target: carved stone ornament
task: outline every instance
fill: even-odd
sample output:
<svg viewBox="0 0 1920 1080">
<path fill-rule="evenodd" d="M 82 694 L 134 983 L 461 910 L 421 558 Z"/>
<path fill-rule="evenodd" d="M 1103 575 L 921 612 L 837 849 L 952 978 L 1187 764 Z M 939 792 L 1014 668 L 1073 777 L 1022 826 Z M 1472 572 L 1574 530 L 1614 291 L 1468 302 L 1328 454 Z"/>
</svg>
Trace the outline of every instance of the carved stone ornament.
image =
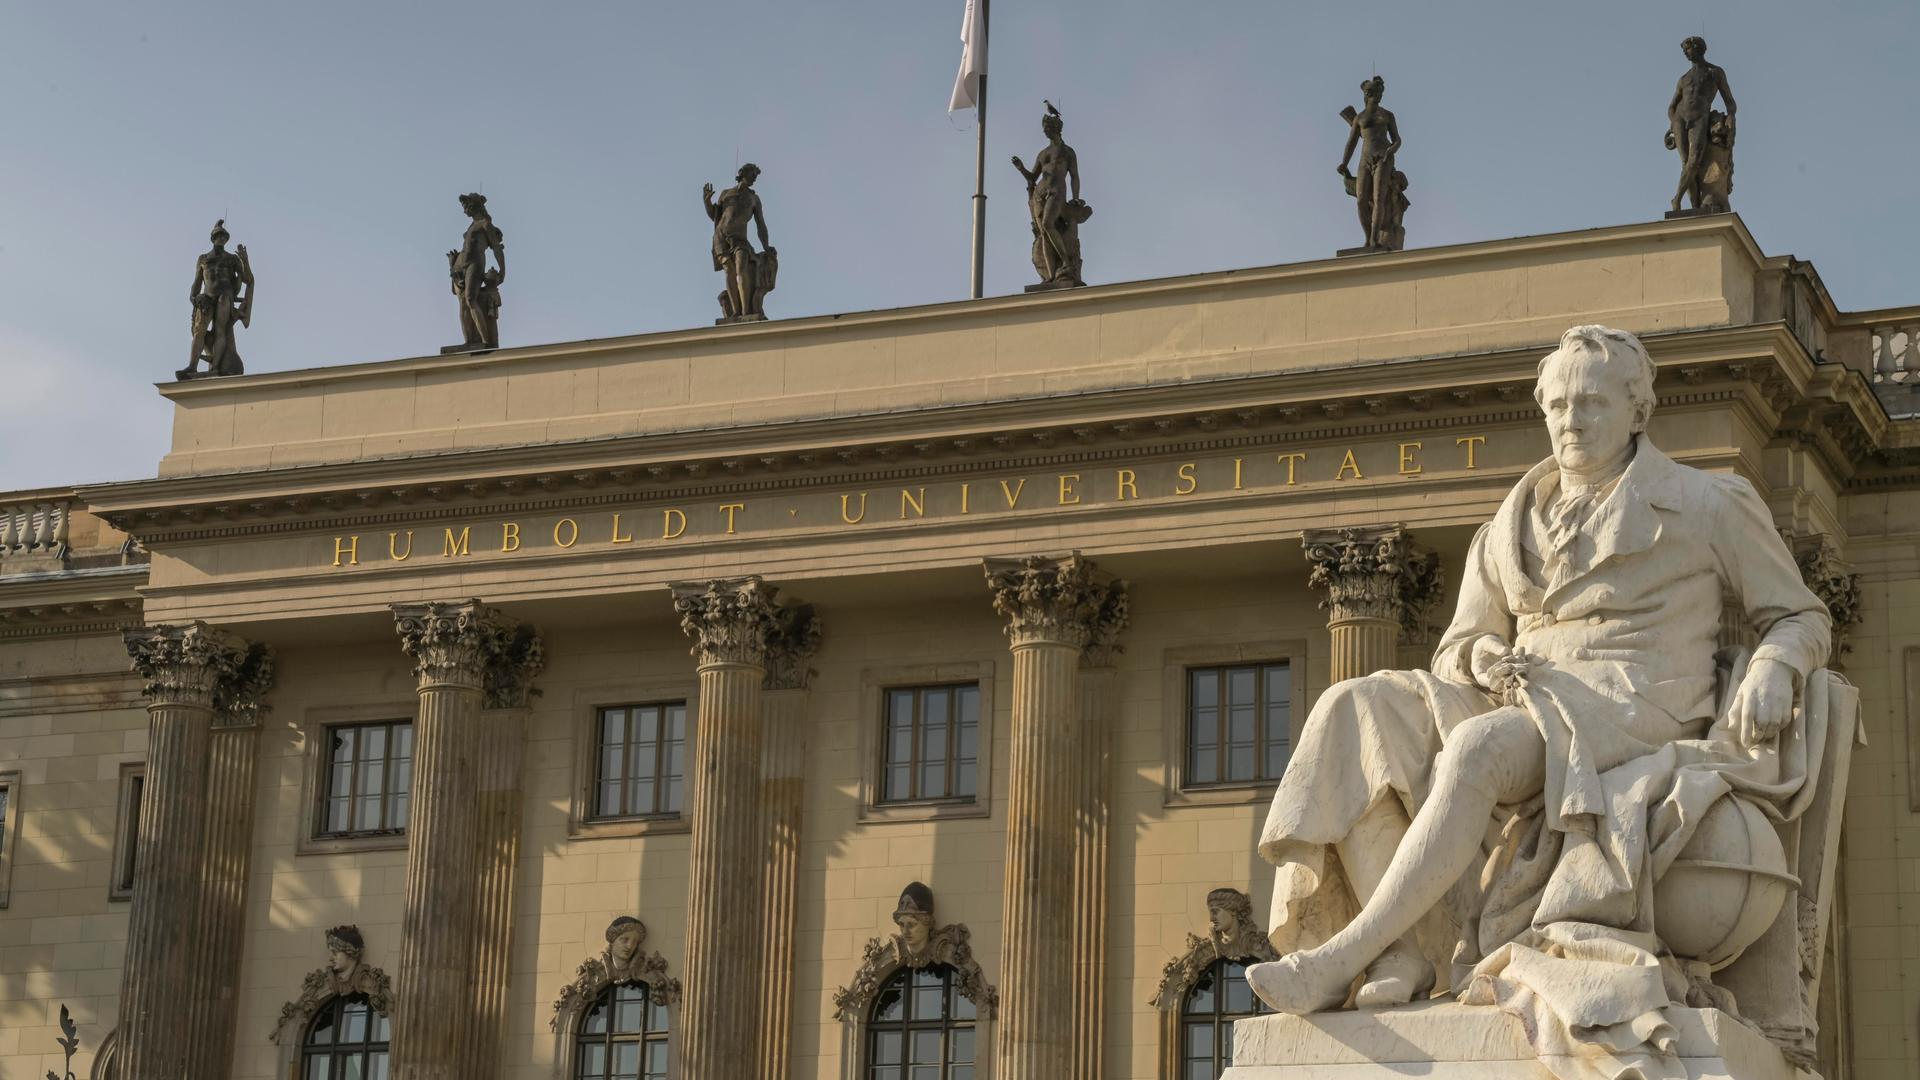
<svg viewBox="0 0 1920 1080">
<path fill-rule="evenodd" d="M 1100 570 L 1094 563 L 1075 552 L 1060 557 L 1040 556 L 985 559 L 983 564 L 995 611 L 1008 619 L 1007 632 L 1014 646 L 1048 641 L 1084 648 L 1095 645 L 1112 650 L 1114 638 L 1125 626 L 1129 613 L 1125 595 L 1128 583 Z"/>
<path fill-rule="evenodd" d="M 531 682 L 544 668 L 543 644 L 536 630 L 484 605 L 478 599 L 454 602 L 407 603 L 391 605 L 404 652 L 415 660 L 415 672 L 423 687 L 441 684 L 478 685 L 484 690 L 487 708 L 522 708 L 537 691 Z"/>
<path fill-rule="evenodd" d="M 358 994 L 365 995 L 371 1007 L 382 1015 L 391 1016 L 393 1005 L 391 979 L 383 970 L 364 963 L 365 943 L 357 926 L 341 926 L 327 931 L 325 937 L 329 963 L 305 976 L 299 997 L 284 1004 L 270 1039 L 277 1044 L 289 1036 L 297 1041 L 318 1011 L 335 997 Z"/>
<path fill-rule="evenodd" d="M 1818 533 L 1799 537 L 1787 536 L 1806 585 L 1827 605 L 1833 626 L 1830 663 L 1837 663 L 1851 648 L 1848 639 L 1850 629 L 1860 623 L 1862 594 L 1857 574 L 1840 556 L 1840 552 L 1827 535 Z"/>
<path fill-rule="evenodd" d="M 1311 566 L 1308 585 L 1327 594 L 1318 607 L 1330 612 L 1330 622 L 1381 618 L 1401 625 L 1403 637 L 1415 639 L 1424 635 L 1424 615 L 1443 591 L 1444 577 L 1436 555 L 1417 549 L 1403 526 L 1391 524 L 1326 530 L 1310 530 L 1302 535 L 1303 548 Z"/>
<path fill-rule="evenodd" d="M 1185 950 L 1166 964 L 1155 994 L 1148 1003 L 1163 1011 L 1179 1010 L 1198 980 L 1220 959 L 1248 962 L 1270 962 L 1280 958 L 1253 913 L 1250 897 L 1236 889 L 1220 888 L 1209 893 L 1207 900 L 1210 924 L 1207 937 L 1189 933 Z"/>
<path fill-rule="evenodd" d="M 893 918 L 900 931 L 890 938 L 871 938 L 865 947 L 862 964 L 849 984 L 835 991 L 833 999 L 837 1018 L 850 1025 L 865 1022 L 882 987 L 902 969 L 919 970 L 943 964 L 954 970 L 954 988 L 973 1003 L 979 1013 L 990 1020 L 997 1015 L 998 995 L 972 954 L 968 927 L 958 924 L 935 928 L 932 891 L 921 882 L 913 882 L 904 890 Z"/>
<path fill-rule="evenodd" d="M 766 673 L 763 688 L 769 690 L 806 689 L 814 672 L 808 665 L 822 640 L 823 628 L 811 605 L 794 603 L 781 606 L 776 611 L 773 626 L 768 637 L 765 661 Z"/>
<path fill-rule="evenodd" d="M 691 652 L 701 665 L 727 664 L 766 665 L 771 640 L 780 629 L 781 613 L 775 601 L 777 590 L 756 576 L 672 585 L 673 601 L 683 632 L 695 641 Z"/>
<path fill-rule="evenodd" d="M 611 986 L 639 982 L 647 984 L 650 1000 L 667 1005 L 677 1005 L 681 998 L 681 982 L 669 975 L 667 961 L 658 954 L 643 950 L 648 930 L 640 920 L 631 916 L 621 916 L 613 921 L 606 930 L 607 948 L 603 953 L 589 958 L 580 964 L 574 980 L 562 989 L 554 1004 L 550 1026 L 557 1034 L 574 1022 Z"/>
<path fill-rule="evenodd" d="M 135 671 L 144 679 L 143 693 L 155 704 L 207 707 L 231 722 L 253 723 L 266 708 L 260 701 L 273 685 L 274 669 L 271 648 L 250 642 L 197 621 L 189 624 L 140 627 L 123 630 L 123 638 Z"/>
<path fill-rule="evenodd" d="M 1126 650 L 1117 640 L 1130 621 L 1130 599 L 1125 580 L 1113 582 L 1102 600 L 1100 609 L 1094 617 L 1088 643 L 1082 653 L 1081 664 L 1083 668 L 1110 668 L 1118 655 Z"/>
</svg>

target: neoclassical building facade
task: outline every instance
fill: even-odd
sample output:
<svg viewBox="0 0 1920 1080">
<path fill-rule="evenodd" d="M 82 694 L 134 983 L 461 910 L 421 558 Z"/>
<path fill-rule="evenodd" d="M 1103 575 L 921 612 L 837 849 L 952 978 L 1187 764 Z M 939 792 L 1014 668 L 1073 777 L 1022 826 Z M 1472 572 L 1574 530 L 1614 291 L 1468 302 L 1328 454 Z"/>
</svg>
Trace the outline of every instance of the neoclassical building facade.
<svg viewBox="0 0 1920 1080">
<path fill-rule="evenodd" d="M 1860 687 L 1867 746 L 1853 756 L 1833 917 L 1807 967 L 1825 1075 L 1891 1080 L 1920 1070 L 1920 780 L 1911 768 L 1920 628 L 1920 419 L 1907 374 L 1920 356 L 1920 309 L 1842 312 L 1806 261 L 1763 253 L 1736 215 L 1721 215 L 979 301 L 164 384 L 175 436 L 153 479 L 0 495 L 0 1079 L 25 1080 L 58 1065 L 61 1006 L 77 1023 L 79 1076 L 535 1078 L 1149 1080 L 1216 1076 L 1231 1057 L 1231 1021 L 1256 1010 L 1243 967 L 1272 955 L 1261 931 L 1272 880 L 1254 850 L 1266 804 L 1310 703 L 1335 680 L 1424 663 L 1473 532 L 1548 445 L 1531 392 L 1535 365 L 1570 324 L 1601 322 L 1639 333 L 1660 367 L 1651 438 L 1678 461 L 1751 479 L 1836 619 L 1835 668 Z"/>
</svg>

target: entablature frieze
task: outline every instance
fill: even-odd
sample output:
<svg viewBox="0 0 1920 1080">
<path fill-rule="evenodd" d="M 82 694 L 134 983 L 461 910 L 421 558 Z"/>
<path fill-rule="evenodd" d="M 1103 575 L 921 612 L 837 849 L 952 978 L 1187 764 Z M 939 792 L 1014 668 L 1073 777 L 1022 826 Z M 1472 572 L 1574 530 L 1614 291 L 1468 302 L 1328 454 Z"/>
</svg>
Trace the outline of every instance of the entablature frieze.
<svg viewBox="0 0 1920 1080">
<path fill-rule="evenodd" d="M 167 479 L 85 489 L 82 494 L 112 524 L 159 545 L 329 529 L 373 528 L 443 520 L 457 514 L 526 514 L 989 473 L 1300 443 L 1333 442 L 1408 433 L 1533 422 L 1538 413 L 1531 400 L 1532 366 L 1551 345 L 1493 353 L 1366 363 L 1343 367 L 925 410 L 605 440 L 427 455 L 411 458 Z M 1773 324 L 1646 337 L 1661 366 L 1658 384 L 1663 409 L 1731 406 L 1748 411 L 1758 430 L 1773 431 L 1816 393 L 1829 455 L 1845 455 L 1884 436 L 1888 425 L 1870 392 L 1816 367 L 1783 326 Z"/>
</svg>

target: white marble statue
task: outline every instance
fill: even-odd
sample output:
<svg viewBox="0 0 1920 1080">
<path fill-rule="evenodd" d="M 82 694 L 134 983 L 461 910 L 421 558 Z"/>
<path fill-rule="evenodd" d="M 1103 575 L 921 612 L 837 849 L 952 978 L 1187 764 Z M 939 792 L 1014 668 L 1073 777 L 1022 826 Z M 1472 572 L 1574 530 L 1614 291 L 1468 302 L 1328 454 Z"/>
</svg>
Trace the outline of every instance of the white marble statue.
<svg viewBox="0 0 1920 1080">
<path fill-rule="evenodd" d="M 1800 814 L 1812 789 L 1807 747 L 1824 745 L 1824 710 L 1794 705 L 1829 652 L 1830 616 L 1803 580 L 1761 500 L 1746 480 L 1676 465 L 1644 435 L 1654 401 L 1652 361 L 1631 333 L 1581 325 L 1540 363 L 1535 396 L 1545 413 L 1554 455 L 1528 472 L 1470 544 L 1456 614 L 1427 671 L 1383 672 L 1337 684 L 1320 697 L 1270 809 L 1259 852 L 1277 867 L 1270 937 L 1283 958 L 1248 970 L 1258 995 L 1283 1013 L 1403 1005 L 1435 987 L 1434 942 L 1453 947 L 1446 981 L 1463 1004 L 1493 1006 L 1520 1017 L 1541 1061 L 1562 1077 L 1684 1076 L 1663 1010 L 1674 1003 L 1733 1005 L 1711 978 L 1772 926 L 1793 883 L 1774 825 Z M 1752 651 L 1719 649 L 1723 605 L 1759 639 Z"/>
</svg>

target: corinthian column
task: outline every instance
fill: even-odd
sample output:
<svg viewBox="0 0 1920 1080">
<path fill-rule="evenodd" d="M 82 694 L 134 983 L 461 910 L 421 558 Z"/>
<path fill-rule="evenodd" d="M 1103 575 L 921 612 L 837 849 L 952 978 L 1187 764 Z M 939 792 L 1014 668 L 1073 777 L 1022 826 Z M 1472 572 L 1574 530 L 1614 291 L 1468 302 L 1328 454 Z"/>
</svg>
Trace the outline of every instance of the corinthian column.
<svg viewBox="0 0 1920 1080">
<path fill-rule="evenodd" d="M 1007 618 L 1013 661 L 1011 744 L 1003 914 L 1002 1001 L 994 1074 L 998 1080 L 1052 1080 L 1075 1075 L 1077 999 L 1091 989 L 1075 982 L 1082 914 L 1077 895 L 1085 878 L 1075 871 L 1087 788 L 1085 756 L 1091 752 L 1079 691 L 1081 652 L 1099 636 L 1109 639 L 1125 619 L 1124 584 L 1097 570 L 1092 563 L 1074 554 L 1057 558 L 989 559 L 984 566 L 996 611 Z"/>
<path fill-rule="evenodd" d="M 119 1075 L 131 1080 L 192 1075 L 188 1062 L 211 1057 L 216 1024 L 231 1026 L 231 1016 L 214 1015 L 211 984 L 222 974 L 206 955 L 208 922 L 216 921 L 207 881 L 209 785 L 217 782 L 223 811 L 230 776 L 212 773 L 213 726 L 216 715 L 249 713 L 270 683 L 270 661 L 265 649 L 197 622 L 181 626 L 155 626 L 126 631 L 124 637 L 135 670 L 145 679 L 150 736 L 127 950 L 120 1000 Z M 232 842 L 227 822 L 212 829 L 223 849 Z M 228 906 L 216 914 L 238 920 L 242 911 Z M 219 959 L 230 960 L 233 952 L 221 942 Z"/>
<path fill-rule="evenodd" d="M 1424 617 L 1442 590 L 1443 579 L 1436 555 L 1418 550 L 1403 525 L 1390 524 L 1326 530 L 1308 530 L 1303 536 L 1303 547 L 1311 568 L 1309 586 L 1324 593 L 1319 606 L 1329 614 L 1328 625 L 1332 640 L 1330 678 L 1336 682 L 1398 667 L 1398 646 L 1404 637 L 1425 634 Z"/>
<path fill-rule="evenodd" d="M 760 973 L 759 929 L 762 923 L 761 703 L 769 640 L 778 623 L 774 589 L 755 577 L 673 585 L 674 602 L 684 632 L 694 639 L 700 689 L 692 774 L 690 880 L 680 1055 L 683 1080 L 739 1080 L 754 1074 L 759 1051 L 756 983 Z"/>
<path fill-rule="evenodd" d="M 504 965 L 491 962 L 504 953 L 511 912 L 498 909 L 498 823 L 489 817 L 482 790 L 497 772 L 500 747 L 488 745 L 503 732 L 482 713 L 486 703 L 523 704 L 527 685 L 543 665 L 538 636 L 475 600 L 456 602 L 392 605 L 403 650 L 415 661 L 419 706 L 414 728 L 414 756 L 401 946 L 395 993 L 392 1045 L 393 1076 L 398 1080 L 464 1080 L 496 1074 L 498 1030 L 491 1021 L 490 1004 L 504 979 Z"/>
<path fill-rule="evenodd" d="M 790 1080 L 794 958 L 799 857 L 804 790 L 805 721 L 812 671 L 808 665 L 823 632 L 809 604 L 782 607 L 769 641 L 761 710 L 763 756 L 761 790 L 763 872 L 758 1076 L 763 1080 Z"/>
</svg>

